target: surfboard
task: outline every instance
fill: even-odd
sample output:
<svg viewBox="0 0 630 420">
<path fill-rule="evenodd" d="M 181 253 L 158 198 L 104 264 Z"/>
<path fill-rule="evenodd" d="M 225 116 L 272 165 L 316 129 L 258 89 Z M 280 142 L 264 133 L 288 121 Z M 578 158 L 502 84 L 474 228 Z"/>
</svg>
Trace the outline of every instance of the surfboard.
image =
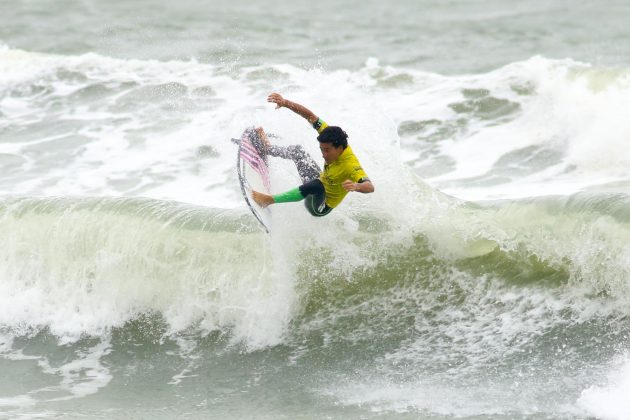
<svg viewBox="0 0 630 420">
<path fill-rule="evenodd" d="M 271 223 L 271 212 L 269 208 L 263 208 L 257 205 L 252 197 L 252 190 L 270 194 L 271 186 L 267 156 L 262 153 L 262 142 L 254 128 L 255 127 L 246 128 L 240 139 L 231 139 L 238 144 L 237 163 L 237 172 L 241 190 L 246 204 L 262 227 L 265 232 L 270 233 Z"/>
</svg>

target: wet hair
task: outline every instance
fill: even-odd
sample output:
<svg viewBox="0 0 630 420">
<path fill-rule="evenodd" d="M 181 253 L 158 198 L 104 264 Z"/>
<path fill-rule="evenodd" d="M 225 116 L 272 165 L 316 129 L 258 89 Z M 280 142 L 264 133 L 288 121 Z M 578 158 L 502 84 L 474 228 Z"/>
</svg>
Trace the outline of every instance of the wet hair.
<svg viewBox="0 0 630 420">
<path fill-rule="evenodd" d="M 328 126 L 318 135 L 317 140 L 321 143 L 330 143 L 333 147 L 337 148 L 341 146 L 345 150 L 348 144 L 347 140 L 348 136 L 340 127 L 336 126 Z"/>
</svg>

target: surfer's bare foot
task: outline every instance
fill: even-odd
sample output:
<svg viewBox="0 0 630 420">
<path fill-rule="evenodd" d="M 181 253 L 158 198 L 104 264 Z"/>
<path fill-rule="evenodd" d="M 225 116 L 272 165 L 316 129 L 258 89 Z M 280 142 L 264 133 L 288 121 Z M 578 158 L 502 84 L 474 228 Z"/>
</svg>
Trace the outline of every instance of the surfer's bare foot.
<svg viewBox="0 0 630 420">
<path fill-rule="evenodd" d="M 258 127 L 257 126 L 256 131 L 262 141 L 263 145 L 264 153 L 268 153 L 267 152 L 271 146 L 270 140 L 262 127 Z"/>
<path fill-rule="evenodd" d="M 272 196 L 267 194 L 262 193 L 252 190 L 252 197 L 257 204 L 261 207 L 264 208 L 274 203 L 274 200 Z"/>
</svg>

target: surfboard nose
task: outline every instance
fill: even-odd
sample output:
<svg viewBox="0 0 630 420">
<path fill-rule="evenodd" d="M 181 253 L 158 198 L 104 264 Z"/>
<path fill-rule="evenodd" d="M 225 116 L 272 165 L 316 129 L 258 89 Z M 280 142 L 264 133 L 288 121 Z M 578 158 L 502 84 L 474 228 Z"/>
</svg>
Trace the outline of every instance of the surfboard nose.
<svg viewBox="0 0 630 420">
<path fill-rule="evenodd" d="M 241 140 L 244 138 L 248 139 L 260 157 L 267 163 L 267 148 L 265 142 L 261 138 L 256 128 L 252 126 L 244 130 Z M 240 139 L 238 143 L 240 145 Z"/>
</svg>

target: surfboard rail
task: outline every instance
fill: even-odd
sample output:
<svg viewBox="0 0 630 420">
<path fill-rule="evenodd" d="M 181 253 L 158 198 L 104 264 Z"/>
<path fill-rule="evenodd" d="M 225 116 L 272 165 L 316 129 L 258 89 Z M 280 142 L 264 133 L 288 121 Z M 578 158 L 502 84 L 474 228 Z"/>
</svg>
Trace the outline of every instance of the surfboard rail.
<svg viewBox="0 0 630 420">
<path fill-rule="evenodd" d="M 237 161 L 237 174 L 241 190 L 246 204 L 265 232 L 270 233 L 270 209 L 263 209 L 254 202 L 251 196 L 252 186 L 252 181 L 257 183 L 256 188 L 263 188 L 265 192 L 270 193 L 271 187 L 269 169 L 266 156 L 262 151 L 262 142 L 257 133 L 254 127 L 248 127 L 244 131 L 240 139 L 232 139 L 233 142 L 238 144 Z"/>
</svg>

